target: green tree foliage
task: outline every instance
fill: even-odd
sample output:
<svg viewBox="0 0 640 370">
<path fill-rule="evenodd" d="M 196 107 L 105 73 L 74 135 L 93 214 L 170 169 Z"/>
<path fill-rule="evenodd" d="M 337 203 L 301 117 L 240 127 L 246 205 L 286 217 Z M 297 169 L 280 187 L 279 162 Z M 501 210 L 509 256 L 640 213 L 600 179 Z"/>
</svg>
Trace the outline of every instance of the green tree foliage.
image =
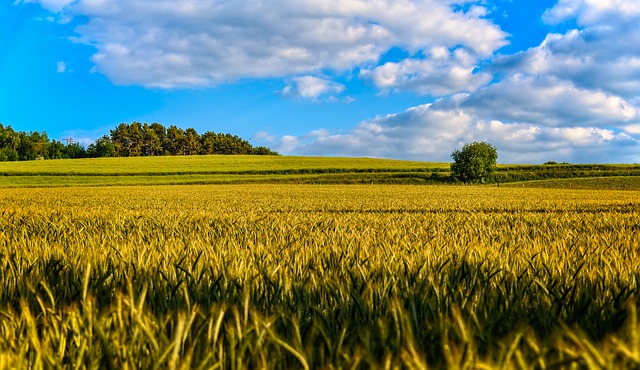
<svg viewBox="0 0 640 370">
<path fill-rule="evenodd" d="M 114 155 L 124 157 L 130 156 L 129 124 L 122 123 L 114 129 L 110 131 L 110 139 L 114 146 Z"/>
<path fill-rule="evenodd" d="M 48 149 L 50 144 L 46 133 L 32 132 L 28 133 L 24 132 L 19 132 L 19 136 L 18 155 L 21 161 L 22 160 L 48 159 L 49 157 Z"/>
<path fill-rule="evenodd" d="M 497 149 L 492 145 L 486 142 L 474 142 L 469 144 L 465 144 L 461 150 L 456 149 L 451 155 L 454 161 L 451 165 L 451 173 L 454 178 L 460 181 L 467 182 L 484 182 L 495 169 L 497 161 L 498 155 Z"/>
<path fill-rule="evenodd" d="M 0 162 L 7 161 L 18 161 L 19 159 L 18 153 L 14 150 L 13 150 L 6 148 L 0 148 Z"/>
<path fill-rule="evenodd" d="M 41 159 L 50 159 L 81 158 L 86 157 L 87 154 L 83 146 L 79 143 L 74 143 L 66 145 L 57 140 L 50 140 L 45 132 L 32 132 L 14 131 L 11 126 L 4 126 L 0 123 L 0 161 L 19 161 Z"/>
<path fill-rule="evenodd" d="M 162 125 L 155 123 L 151 125 L 144 123 L 142 128 L 143 144 L 143 148 L 142 155 L 147 156 L 155 156 L 163 154 L 163 143 L 165 139 L 165 129 Z"/>
<path fill-rule="evenodd" d="M 201 148 L 200 135 L 196 131 L 196 130 L 192 128 L 188 128 L 184 134 L 184 155 L 193 155 L 200 154 L 200 146 Z"/>
<path fill-rule="evenodd" d="M 86 149 L 80 143 L 74 143 L 66 145 L 57 140 L 49 140 L 45 132 L 16 132 L 9 126 L 0 125 L 0 161 L 9 161 L 43 159 L 53 159 L 95 157 L 119 157 L 142 156 L 180 155 L 230 154 L 276 155 L 279 154 L 265 147 L 252 147 L 250 143 L 235 135 L 218 133 L 208 131 L 201 135 L 192 127 L 185 130 L 174 125 L 167 127 L 155 122 L 151 124 L 136 122 L 130 124 L 122 123 L 110 131 L 110 135 L 105 135 L 98 139 Z"/>
<path fill-rule="evenodd" d="M 270 149 L 264 146 L 257 146 L 259 147 L 254 147 L 251 154 L 256 155 L 278 155 L 278 153 L 270 150 Z"/>
<path fill-rule="evenodd" d="M 53 140 L 52 140 L 48 148 L 48 158 L 52 159 L 56 159 L 67 158 L 65 154 L 65 146 L 61 141 Z"/>
<path fill-rule="evenodd" d="M 15 132 L 10 126 L 5 127 L 0 123 L 0 161 L 15 161 L 19 160 L 18 149 L 20 142 L 20 138 L 19 133 Z"/>
<path fill-rule="evenodd" d="M 168 126 L 166 138 L 164 145 L 165 152 L 167 152 L 171 155 L 180 155 L 184 154 L 186 141 L 185 138 L 185 131 L 182 129 L 174 125 Z"/>
<path fill-rule="evenodd" d="M 49 140 L 45 132 L 32 132 L 28 133 L 24 132 L 18 132 L 18 139 L 17 152 L 19 160 L 49 159 Z"/>
<path fill-rule="evenodd" d="M 115 145 L 111 140 L 108 135 L 104 135 L 104 136 L 98 139 L 92 144 L 88 146 L 87 152 L 87 156 L 92 157 L 111 157 L 115 156 Z"/>
<path fill-rule="evenodd" d="M 87 157 L 87 153 L 83 146 L 79 143 L 76 142 L 65 146 L 63 152 L 63 157 L 60 158 L 67 158 L 71 159 L 76 158 L 83 158 Z"/>
<path fill-rule="evenodd" d="M 266 147 L 252 147 L 250 143 L 235 135 L 214 132 L 208 131 L 201 135 L 193 128 L 182 129 L 174 125 L 166 127 L 158 123 L 151 123 L 151 125 L 135 122 L 131 124 L 122 123 L 111 131 L 110 139 L 114 148 L 114 156 L 124 157 L 129 156 L 187 155 L 206 155 L 210 154 L 241 155 L 276 155 L 279 154 Z"/>
<path fill-rule="evenodd" d="M 48 146 L 48 155 L 44 158 L 53 159 L 64 159 L 83 158 L 87 157 L 87 152 L 84 148 L 80 143 L 74 143 L 66 145 L 61 142 L 56 140 L 52 140 Z"/>
<path fill-rule="evenodd" d="M 143 133 L 142 124 L 139 122 L 134 122 L 129 125 L 128 131 L 130 156 L 141 156 L 143 153 Z"/>
<path fill-rule="evenodd" d="M 242 139 L 237 136 L 229 134 L 216 133 L 208 131 L 202 137 L 202 145 L 201 154 L 253 154 L 253 148 L 248 141 Z"/>
</svg>

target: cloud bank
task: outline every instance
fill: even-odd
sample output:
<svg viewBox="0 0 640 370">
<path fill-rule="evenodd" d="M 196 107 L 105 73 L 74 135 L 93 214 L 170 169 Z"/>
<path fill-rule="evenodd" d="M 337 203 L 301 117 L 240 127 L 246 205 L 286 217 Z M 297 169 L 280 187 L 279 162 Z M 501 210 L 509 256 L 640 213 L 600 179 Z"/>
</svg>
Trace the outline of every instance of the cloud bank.
<svg viewBox="0 0 640 370">
<path fill-rule="evenodd" d="M 463 47 L 466 59 L 486 57 L 505 43 L 506 34 L 483 17 L 485 11 L 479 7 L 472 7 L 466 11 L 454 10 L 453 4 L 474 2 L 455 0 L 351 0 L 329 1 L 307 0 L 238 0 L 234 1 L 202 0 L 128 0 L 124 1 L 84 0 L 27 0 L 38 3 L 52 11 L 70 16 L 85 17 L 88 21 L 76 30 L 80 35 L 78 41 L 95 46 L 97 51 L 93 57 L 96 71 L 104 74 L 117 84 L 137 84 L 149 87 L 165 88 L 207 86 L 249 78 L 266 78 L 306 75 L 324 70 L 348 71 L 365 66 L 375 66 L 382 55 L 393 47 L 400 47 L 413 53 L 435 47 L 446 50 Z M 450 68 L 468 68 L 468 61 L 454 60 Z M 440 61 L 438 69 L 448 69 Z"/>
<path fill-rule="evenodd" d="M 336 134 L 319 128 L 301 136 L 282 135 L 277 148 L 282 153 L 387 157 L 448 161 L 451 150 L 473 140 L 487 140 L 499 148 L 502 162 L 540 162 L 549 160 L 579 162 L 640 162 L 640 3 L 633 1 L 560 0 L 544 13 L 543 19 L 549 26 L 566 24 L 565 31 L 549 33 L 541 44 L 515 54 L 501 55 L 498 50 L 507 43 L 508 35 L 488 17 L 492 1 L 450 0 L 294 0 L 236 1 L 204 0 L 22 0 L 37 3 L 64 18 L 77 17 L 87 20 L 77 28 L 77 42 L 95 46 L 94 69 L 115 83 L 165 89 L 205 87 L 247 79 L 282 78 L 286 85 L 280 92 L 283 96 L 327 102 L 349 94 L 346 86 L 332 80 L 338 75 L 366 80 L 382 93 L 409 92 L 425 98 L 426 103 L 395 114 L 374 117 Z M 405 56 L 397 60 L 381 61 L 393 48 L 402 50 Z"/>
<path fill-rule="evenodd" d="M 293 148 L 291 142 L 297 143 L 293 152 L 308 154 L 334 153 L 338 155 L 406 158 L 448 161 L 452 149 L 474 140 L 487 140 L 499 148 L 502 162 L 521 163 L 539 163 L 550 160 L 586 163 L 599 162 L 640 163 L 640 4 L 624 1 L 561 0 L 544 14 L 545 21 L 555 24 L 574 20 L 580 27 L 563 33 L 550 33 L 540 45 L 513 55 L 495 56 L 484 71 L 474 71 L 471 64 L 445 50 L 434 54 L 441 57 L 422 60 L 407 59 L 397 63 L 389 63 L 364 72 L 379 88 L 412 90 L 423 94 L 422 88 L 442 94 L 435 102 L 362 122 L 347 133 L 295 138 L 288 137 L 286 150 Z M 459 78 L 437 77 L 439 64 L 461 67 Z M 447 74 L 455 69 L 444 67 Z"/>
<path fill-rule="evenodd" d="M 486 120 L 464 109 L 439 109 L 435 103 L 411 108 L 401 113 L 377 117 L 371 120 L 362 122 L 346 134 L 334 134 L 324 131 L 315 131 L 301 137 L 285 136 L 277 149 L 285 153 L 292 152 L 307 155 L 321 155 L 329 153 L 339 156 L 399 157 L 416 160 L 449 161 L 452 148 L 460 147 L 465 143 L 482 140 L 489 142 L 498 147 L 501 163 L 541 163 L 552 160 L 579 163 L 620 161 L 634 163 L 640 162 L 638 150 L 639 140 L 633 134 L 609 128 L 572 126 L 564 127 L 545 126 L 526 122 L 515 122 L 507 123 L 497 120 Z M 619 151 L 627 149 L 626 154 Z"/>
</svg>

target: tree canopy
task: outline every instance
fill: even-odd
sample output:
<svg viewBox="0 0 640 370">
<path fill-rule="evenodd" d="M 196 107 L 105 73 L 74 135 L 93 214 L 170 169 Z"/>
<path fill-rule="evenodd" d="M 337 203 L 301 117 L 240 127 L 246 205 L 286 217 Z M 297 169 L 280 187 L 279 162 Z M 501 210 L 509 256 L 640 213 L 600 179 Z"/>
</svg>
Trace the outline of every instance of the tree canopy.
<svg viewBox="0 0 640 370">
<path fill-rule="evenodd" d="M 0 161 L 97 157 L 159 156 L 174 155 L 237 154 L 252 155 L 275 155 L 279 154 L 264 146 L 254 147 L 247 141 L 235 135 L 219 133 L 208 131 L 201 135 L 194 128 L 188 128 L 184 130 L 173 125 L 166 127 L 158 123 L 147 124 L 147 123 L 134 122 L 130 124 L 122 123 L 111 130 L 109 135 L 105 135 L 95 141 L 85 149 L 80 143 L 70 143 L 66 145 L 56 140 L 50 140 L 45 132 L 27 132 L 14 131 L 11 126 L 4 126 L 0 123 Z"/>
<path fill-rule="evenodd" d="M 497 163 L 498 153 L 496 148 L 492 145 L 486 142 L 474 142 L 469 144 L 465 144 L 461 150 L 456 149 L 451 155 L 454 161 L 451 165 L 451 173 L 454 178 L 460 181 L 467 182 L 484 182 L 495 169 Z"/>
</svg>

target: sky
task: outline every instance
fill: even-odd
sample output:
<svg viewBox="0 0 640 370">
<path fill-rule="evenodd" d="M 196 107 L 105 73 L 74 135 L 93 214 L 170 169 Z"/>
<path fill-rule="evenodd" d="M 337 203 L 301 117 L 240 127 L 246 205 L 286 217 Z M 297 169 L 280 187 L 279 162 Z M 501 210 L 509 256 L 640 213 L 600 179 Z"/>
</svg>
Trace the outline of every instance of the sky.
<svg viewBox="0 0 640 370">
<path fill-rule="evenodd" d="M 474 141 L 487 141 L 499 149 L 498 163 L 543 163 L 547 161 L 578 163 L 640 163 L 640 0 L 86 0 L 0 0 L 0 123 L 19 131 L 45 131 L 51 139 L 72 138 L 87 145 L 121 123 L 144 122 L 234 134 L 287 155 L 370 157 L 449 162 L 452 151 Z"/>
</svg>

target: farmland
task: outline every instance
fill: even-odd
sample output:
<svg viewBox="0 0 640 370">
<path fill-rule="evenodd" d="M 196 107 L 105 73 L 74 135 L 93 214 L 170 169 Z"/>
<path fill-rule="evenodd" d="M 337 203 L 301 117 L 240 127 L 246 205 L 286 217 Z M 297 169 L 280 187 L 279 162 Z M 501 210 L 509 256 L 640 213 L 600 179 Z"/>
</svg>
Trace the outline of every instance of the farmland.
<svg viewBox="0 0 640 370">
<path fill-rule="evenodd" d="M 636 367 L 640 359 L 640 324 L 636 321 L 640 260 L 640 193 L 627 191 L 476 186 L 237 184 L 213 185 L 5 188 L 0 195 L 0 366 L 4 368 L 394 368 L 519 368 Z"/>
<path fill-rule="evenodd" d="M 437 163 L 364 158 L 337 158 L 270 156 L 236 156 L 208 155 L 202 156 L 107 158 L 13 162 L 0 162 L 0 187 L 53 187 L 141 185 L 284 183 L 296 184 L 447 184 L 452 182 L 448 163 Z M 526 185 L 536 187 L 587 188 L 640 190 L 640 165 L 583 165 L 560 164 L 556 165 L 499 165 L 493 177 L 489 179 L 490 183 Z"/>
</svg>

